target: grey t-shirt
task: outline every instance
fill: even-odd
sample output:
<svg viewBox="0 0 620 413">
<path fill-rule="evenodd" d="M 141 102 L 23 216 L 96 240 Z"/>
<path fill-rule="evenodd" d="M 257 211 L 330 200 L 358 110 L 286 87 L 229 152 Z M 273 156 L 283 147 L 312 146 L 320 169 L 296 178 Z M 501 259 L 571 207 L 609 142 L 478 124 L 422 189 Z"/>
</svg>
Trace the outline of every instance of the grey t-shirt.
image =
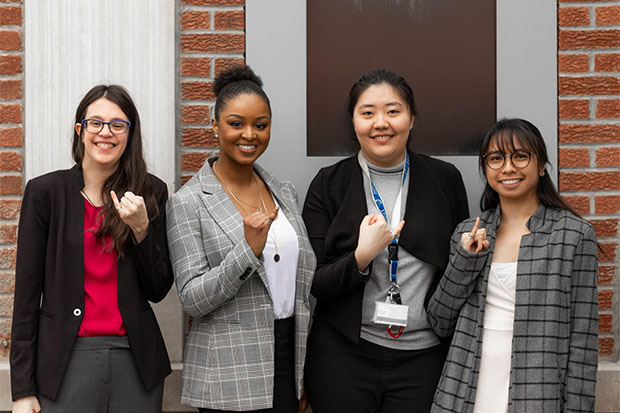
<svg viewBox="0 0 620 413">
<path fill-rule="evenodd" d="M 386 325 L 371 322 L 375 309 L 375 301 L 384 302 L 390 285 L 389 272 L 388 253 L 386 248 L 373 260 L 372 271 L 365 287 L 363 300 L 361 338 L 378 345 L 394 349 L 409 350 L 424 349 L 439 344 L 439 340 L 431 329 L 428 323 L 424 306 L 424 300 L 432 282 L 436 267 L 418 259 L 399 246 L 398 254 L 399 262 L 397 276 L 398 283 L 401 288 L 401 294 L 402 304 L 409 306 L 407 325 L 399 338 L 393 338 L 388 334 Z M 378 167 L 368 163 L 370 175 L 374 184 L 384 203 L 389 224 L 396 199 L 401 188 L 402 174 L 404 162 L 391 168 Z M 364 186 L 368 213 L 382 214 L 373 200 L 369 178 L 364 173 Z M 401 220 L 404 215 L 405 207 L 408 194 L 409 172 L 403 187 L 401 203 Z M 422 194 L 413 194 L 412 196 L 425 196 Z M 397 332 L 397 327 L 393 327 L 393 331 Z"/>
</svg>

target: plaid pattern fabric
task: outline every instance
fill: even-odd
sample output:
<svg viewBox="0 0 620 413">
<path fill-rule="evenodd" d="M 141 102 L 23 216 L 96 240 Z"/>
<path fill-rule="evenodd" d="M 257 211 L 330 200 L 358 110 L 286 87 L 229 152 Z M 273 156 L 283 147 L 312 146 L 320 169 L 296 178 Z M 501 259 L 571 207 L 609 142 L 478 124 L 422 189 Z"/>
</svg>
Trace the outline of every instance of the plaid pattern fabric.
<svg viewBox="0 0 620 413">
<path fill-rule="evenodd" d="M 186 313 L 195 318 L 185 347 L 181 403 L 191 406 L 225 410 L 257 410 L 272 407 L 274 360 L 274 312 L 262 259 L 256 258 L 244 238 L 243 219 L 213 173 L 208 163 L 167 202 L 168 240 L 171 260 L 181 303 Z M 255 169 L 269 188 L 298 235 L 299 253 L 295 298 L 295 368 L 297 394 L 301 395 L 307 336 L 310 318 L 309 293 L 316 262 L 297 204 L 297 196 L 291 183 L 282 183 L 256 164 Z"/>
<path fill-rule="evenodd" d="M 540 206 L 527 223 L 531 233 L 522 237 L 518 261 L 514 329 L 509 394 L 509 412 L 594 412 L 598 337 L 597 276 L 597 246 L 594 230 L 589 224 L 566 211 L 560 211 Z M 473 412 L 480 362 L 486 288 L 500 215 L 498 209 L 484 212 L 481 218 L 481 228 L 486 227 L 490 245 L 488 251 L 475 254 L 469 253 L 460 246 L 461 233 L 472 230 L 475 219 L 466 220 L 457 227 L 451 240 L 451 260 L 441 281 L 428 306 L 428 318 L 437 334 L 444 337 L 454 335 L 434 401 L 432 412 Z"/>
</svg>

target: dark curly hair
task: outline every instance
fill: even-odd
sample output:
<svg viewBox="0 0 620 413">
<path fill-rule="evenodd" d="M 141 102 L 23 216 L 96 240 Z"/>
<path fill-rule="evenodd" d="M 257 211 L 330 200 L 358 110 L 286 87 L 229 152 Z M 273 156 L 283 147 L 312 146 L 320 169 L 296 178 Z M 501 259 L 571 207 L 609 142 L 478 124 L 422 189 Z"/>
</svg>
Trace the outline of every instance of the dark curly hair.
<svg viewBox="0 0 620 413">
<path fill-rule="evenodd" d="M 231 99 L 243 94 L 256 94 L 266 102 L 271 116 L 271 109 L 270 102 L 268 97 L 262 88 L 263 82 L 248 65 L 244 66 L 234 66 L 218 74 L 214 81 L 213 88 L 216 97 L 216 101 L 214 111 L 214 118 L 219 121 L 219 116 L 221 112 L 227 105 Z"/>
</svg>

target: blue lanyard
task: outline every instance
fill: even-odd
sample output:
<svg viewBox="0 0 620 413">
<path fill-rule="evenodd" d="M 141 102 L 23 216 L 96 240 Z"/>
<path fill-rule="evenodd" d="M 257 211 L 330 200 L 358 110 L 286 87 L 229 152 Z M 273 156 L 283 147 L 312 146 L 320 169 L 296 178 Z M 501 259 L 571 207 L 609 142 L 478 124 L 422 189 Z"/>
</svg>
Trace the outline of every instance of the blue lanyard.
<svg viewBox="0 0 620 413">
<path fill-rule="evenodd" d="M 395 285 L 397 280 L 398 256 L 398 246 L 397 239 L 396 236 L 388 247 L 388 255 L 390 270 L 390 281 Z M 369 179 L 374 201 L 377 207 L 382 214 L 387 224 L 388 220 L 387 213 L 383 201 L 371 179 L 369 173 Z M 410 165 L 409 156 L 407 152 L 406 154 L 405 163 L 401 185 L 401 192 L 406 179 Z"/>
</svg>

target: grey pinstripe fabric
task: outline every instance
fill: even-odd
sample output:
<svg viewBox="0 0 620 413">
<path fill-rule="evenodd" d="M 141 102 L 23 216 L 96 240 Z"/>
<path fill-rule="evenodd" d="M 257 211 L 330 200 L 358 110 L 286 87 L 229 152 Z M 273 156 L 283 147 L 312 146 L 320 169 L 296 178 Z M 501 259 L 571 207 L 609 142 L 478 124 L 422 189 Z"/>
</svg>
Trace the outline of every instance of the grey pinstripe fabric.
<svg viewBox="0 0 620 413">
<path fill-rule="evenodd" d="M 597 279 L 597 248 L 595 235 L 591 225 L 566 211 L 559 211 L 540 206 L 527 223 L 531 233 L 522 237 L 518 261 L 514 330 L 509 395 L 509 412 L 593 412 L 596 379 L 598 334 Z M 486 211 L 481 217 L 481 226 L 487 228 L 490 245 L 488 251 L 476 254 L 469 253 L 460 246 L 461 233 L 473 229 L 474 219 L 466 220 L 457 227 L 451 240 L 451 257 L 449 265 L 428 306 L 429 321 L 437 334 L 444 337 L 455 333 L 434 401 L 432 412 L 472 412 L 479 372 L 486 289 L 499 218 L 499 208 L 493 211 Z"/>
<path fill-rule="evenodd" d="M 262 260 L 255 257 L 244 237 L 242 218 L 212 172 L 210 164 L 206 162 L 200 171 L 169 200 L 167 206 L 168 240 L 171 259 L 181 303 L 184 309 L 194 320 L 185 349 L 181 403 L 197 407 L 236 411 L 266 409 L 272 407 L 274 358 L 274 310 L 267 286 L 267 280 Z M 298 398 L 301 394 L 308 327 L 310 318 L 309 293 L 316 262 L 298 207 L 296 193 L 291 183 L 282 183 L 256 164 L 255 169 L 270 189 L 298 235 L 299 253 L 295 298 L 295 369 Z"/>
</svg>

